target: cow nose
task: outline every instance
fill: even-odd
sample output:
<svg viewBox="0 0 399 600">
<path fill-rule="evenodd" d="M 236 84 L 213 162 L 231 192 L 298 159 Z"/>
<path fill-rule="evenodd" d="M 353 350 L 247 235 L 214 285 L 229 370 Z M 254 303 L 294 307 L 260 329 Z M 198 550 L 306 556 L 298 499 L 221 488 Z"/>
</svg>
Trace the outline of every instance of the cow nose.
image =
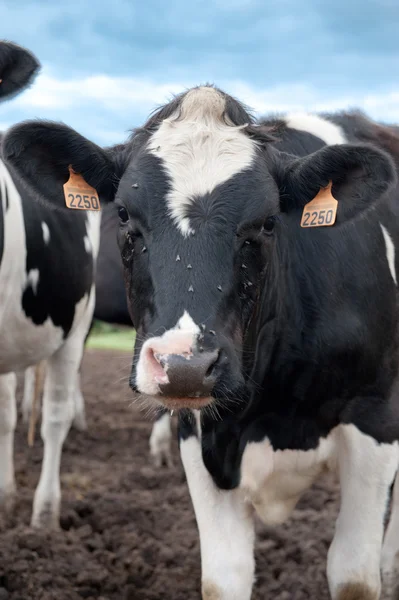
<svg viewBox="0 0 399 600">
<path fill-rule="evenodd" d="M 161 383 L 160 389 L 163 394 L 176 397 L 193 397 L 208 396 L 211 392 L 216 382 L 216 366 L 219 360 L 220 352 L 216 350 L 205 352 L 196 352 L 187 356 L 174 354 L 164 355 L 160 358 L 155 355 L 155 358 L 159 361 L 165 372 L 168 383 Z"/>
</svg>

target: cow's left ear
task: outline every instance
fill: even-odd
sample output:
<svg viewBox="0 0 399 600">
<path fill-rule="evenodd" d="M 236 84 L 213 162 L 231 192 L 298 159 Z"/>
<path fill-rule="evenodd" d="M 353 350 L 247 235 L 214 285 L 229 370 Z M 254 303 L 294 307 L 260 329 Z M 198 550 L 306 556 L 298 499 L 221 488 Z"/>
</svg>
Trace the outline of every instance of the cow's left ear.
<svg viewBox="0 0 399 600">
<path fill-rule="evenodd" d="M 23 48 L 10 42 L 0 41 L 0 100 L 14 96 L 33 81 L 40 68 L 40 64 L 36 57 L 30 52 Z"/>
<path fill-rule="evenodd" d="M 98 146 L 64 124 L 41 121 L 31 121 L 16 125 L 7 131 L 2 144 L 2 150 L 5 161 L 40 198 L 45 203 L 65 208 L 65 203 L 63 185 L 68 181 L 70 174 L 69 169 L 70 165 L 74 172 L 82 175 L 86 182 L 97 190 L 101 203 L 113 201 L 117 185 L 124 167 L 122 146 L 106 149 Z"/>
<path fill-rule="evenodd" d="M 332 193 L 334 197 L 338 201 L 337 224 L 353 218 L 379 201 L 382 196 L 395 185 L 397 178 L 394 163 L 389 155 L 371 145 L 354 145 L 344 144 L 325 147 L 312 154 L 300 159 L 295 159 L 288 155 L 279 154 L 277 170 L 277 180 L 281 194 L 281 211 L 286 212 L 301 209 L 315 197 L 321 188 L 327 187 L 330 181 L 332 182 Z"/>
</svg>

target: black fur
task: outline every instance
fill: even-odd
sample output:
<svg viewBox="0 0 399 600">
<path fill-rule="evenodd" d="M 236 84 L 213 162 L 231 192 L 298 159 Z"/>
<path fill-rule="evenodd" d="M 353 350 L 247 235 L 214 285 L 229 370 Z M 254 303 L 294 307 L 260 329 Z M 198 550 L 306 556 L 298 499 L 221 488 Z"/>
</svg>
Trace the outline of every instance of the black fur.
<svg viewBox="0 0 399 600">
<path fill-rule="evenodd" d="M 4 41 L 0 41 L 0 102 L 5 99 L 10 99 L 16 95 L 24 88 L 31 84 L 38 73 L 40 68 L 40 64 L 36 57 L 30 52 L 20 46 L 10 42 Z"/>
</svg>

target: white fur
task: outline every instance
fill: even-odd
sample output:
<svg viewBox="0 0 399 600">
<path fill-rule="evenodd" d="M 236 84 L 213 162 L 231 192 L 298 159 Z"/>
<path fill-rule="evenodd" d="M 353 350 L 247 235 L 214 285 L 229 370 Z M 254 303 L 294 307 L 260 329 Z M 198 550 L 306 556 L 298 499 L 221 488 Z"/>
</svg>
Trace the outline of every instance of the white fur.
<svg viewBox="0 0 399 600">
<path fill-rule="evenodd" d="M 39 282 L 40 276 L 39 270 L 37 269 L 31 269 L 28 274 L 27 277 L 26 281 L 25 288 L 31 287 L 35 295 L 37 294 L 37 287 Z"/>
<path fill-rule="evenodd" d="M 162 122 L 159 128 L 150 138 L 148 148 L 156 156 L 161 159 L 165 170 L 171 181 L 171 189 L 167 197 L 170 215 L 183 235 L 188 236 L 194 231 L 186 214 L 186 210 L 196 197 L 212 192 L 216 187 L 253 164 L 257 145 L 237 127 L 227 123 L 224 119 L 225 101 L 219 92 L 209 87 L 201 87 L 191 90 L 183 99 L 179 112 Z"/>
<path fill-rule="evenodd" d="M 391 514 L 383 545 L 381 560 L 381 566 L 384 584 L 384 590 L 388 598 L 393 598 L 393 588 L 399 585 L 399 473 L 397 473 L 392 500 Z"/>
<path fill-rule="evenodd" d="M 200 329 L 199 327 L 194 321 L 187 311 L 185 310 L 182 317 L 179 319 L 176 325 L 176 329 L 179 329 L 184 330 L 188 332 L 192 332 L 193 335 L 196 335 L 200 333 Z"/>
<path fill-rule="evenodd" d="M 390 271 L 393 279 L 397 286 L 397 280 L 395 264 L 395 247 L 393 243 L 390 235 L 387 229 L 380 223 L 380 225 L 384 238 L 386 249 L 386 255 Z"/>
<path fill-rule="evenodd" d="M 36 366 L 31 366 L 25 370 L 24 379 L 24 388 L 22 406 L 23 423 L 28 423 L 31 415 L 33 402 L 35 385 L 37 373 L 36 372 Z M 87 426 L 85 414 L 85 404 L 83 395 L 81 390 L 80 375 L 76 374 L 76 385 L 74 398 L 75 414 L 73 422 L 73 426 L 80 431 L 86 430 Z M 41 408 L 41 404 L 39 401 L 37 408 L 37 414 L 39 414 Z"/>
<path fill-rule="evenodd" d="M 171 417 L 169 413 L 165 413 L 160 418 L 155 421 L 149 441 L 150 449 L 150 453 L 157 467 L 161 467 L 164 461 L 169 468 L 173 465 L 171 447 L 172 436 L 171 427 Z"/>
<path fill-rule="evenodd" d="M 49 317 L 42 325 L 35 325 L 22 309 L 21 299 L 24 289 L 30 285 L 36 294 L 41 275 L 35 268 L 26 275 L 26 240 L 21 198 L 4 164 L 0 160 L 0 185 L 3 198 L 6 187 L 10 206 L 4 213 L 4 249 L 0 267 L 0 423 L 0 453 L 2 457 L 0 464 L 0 498 L 10 496 L 13 486 L 12 442 L 16 419 L 15 402 L 14 372 L 23 370 L 43 360 L 49 361 L 44 388 L 42 430 L 44 445 L 44 456 L 39 484 L 35 494 L 32 525 L 58 525 L 60 495 L 59 470 L 62 446 L 75 413 L 75 394 L 79 367 L 83 351 L 85 337 L 93 314 L 95 298 L 94 282 L 89 294 L 83 297 L 76 306 L 72 327 L 67 340 L 63 339 L 63 330 L 53 324 Z M 95 260 L 97 255 L 100 237 L 100 215 L 89 213 L 86 230 Z M 42 222 L 43 238 L 46 242 L 46 228 Z"/>
<path fill-rule="evenodd" d="M 327 438 L 321 439 L 317 449 L 305 451 L 283 450 L 274 451 L 268 439 L 258 443 L 248 443 L 243 454 L 241 466 L 241 482 L 240 486 L 250 498 L 261 520 L 270 525 L 278 524 L 284 522 L 290 515 L 303 492 L 308 488 L 322 471 L 334 462 L 335 440 L 336 435 L 333 431 Z"/>
<path fill-rule="evenodd" d="M 86 252 L 89 253 L 90 253 L 92 249 L 91 248 L 91 244 L 89 239 L 88 236 L 85 236 L 84 239 L 84 243 Z"/>
<path fill-rule="evenodd" d="M 203 463 L 200 442 L 197 437 L 192 436 L 180 443 L 181 456 L 196 517 L 200 537 L 202 572 L 202 600 L 250 600 L 254 577 L 255 566 L 253 553 L 255 536 L 254 529 L 253 511 L 241 490 L 221 491 L 214 484 Z"/>
<path fill-rule="evenodd" d="M 327 145 L 342 144 L 346 143 L 347 141 L 345 134 L 341 127 L 317 115 L 304 113 L 292 113 L 284 117 L 284 120 L 289 128 L 307 132 L 323 140 Z"/>
<path fill-rule="evenodd" d="M 398 465 L 398 444 L 380 444 L 370 437 L 362 433 L 353 425 L 340 426 L 336 442 L 341 489 L 341 505 L 333 541 L 328 554 L 327 572 L 330 590 L 333 599 L 337 598 L 340 587 L 349 582 L 365 584 L 375 595 L 376 600 L 380 597 L 380 564 L 384 525 L 383 521 L 387 505 L 390 486 L 393 482 Z"/>
<path fill-rule="evenodd" d="M 48 245 L 48 244 L 50 240 L 50 231 L 48 226 L 43 220 L 42 224 L 43 238 L 46 245 Z"/>
<path fill-rule="evenodd" d="M 13 372 L 5 375 L 0 375 L 0 504 L 7 505 L 12 502 L 15 491 L 15 484 L 13 454 L 14 440 L 14 434 L 17 418 L 15 392 L 16 394 L 16 376 Z"/>
<path fill-rule="evenodd" d="M 36 366 L 30 366 L 25 370 L 24 377 L 24 387 L 22 405 L 22 410 L 23 422 L 27 424 L 29 421 L 32 409 L 36 376 Z"/>
</svg>

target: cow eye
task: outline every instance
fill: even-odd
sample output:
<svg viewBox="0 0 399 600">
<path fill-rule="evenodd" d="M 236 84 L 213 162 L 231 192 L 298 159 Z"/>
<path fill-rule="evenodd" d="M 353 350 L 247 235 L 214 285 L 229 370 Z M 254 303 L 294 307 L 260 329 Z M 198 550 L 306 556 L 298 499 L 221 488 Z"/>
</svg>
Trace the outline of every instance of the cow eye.
<svg viewBox="0 0 399 600">
<path fill-rule="evenodd" d="M 266 219 L 263 226 L 263 231 L 267 234 L 269 235 L 273 233 L 274 228 L 275 224 L 275 219 L 274 217 L 270 217 Z"/>
<path fill-rule="evenodd" d="M 122 223 L 127 223 L 129 220 L 129 215 L 126 209 L 127 208 L 121 207 L 118 208 L 118 215 L 121 222 Z"/>
</svg>

